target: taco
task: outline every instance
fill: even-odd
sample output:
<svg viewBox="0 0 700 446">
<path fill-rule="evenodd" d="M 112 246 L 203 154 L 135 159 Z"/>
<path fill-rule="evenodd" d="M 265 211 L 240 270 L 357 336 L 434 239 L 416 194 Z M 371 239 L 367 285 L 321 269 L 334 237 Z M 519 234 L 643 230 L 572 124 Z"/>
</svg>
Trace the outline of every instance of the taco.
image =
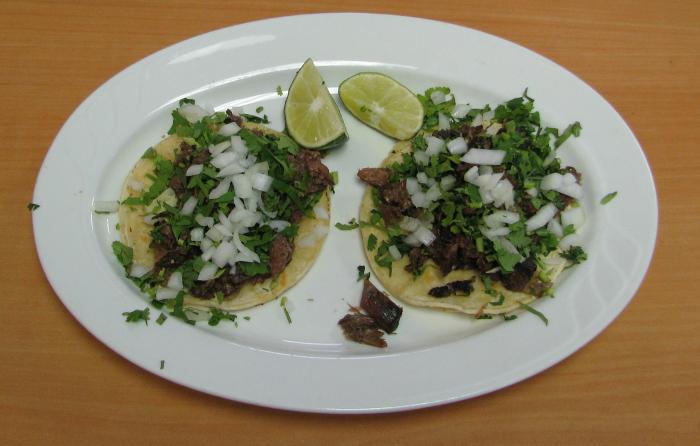
<svg viewBox="0 0 700 446">
<path fill-rule="evenodd" d="M 479 317 L 507 313 L 520 308 L 530 309 L 527 304 L 544 295 L 550 295 L 556 278 L 570 261 L 578 262 L 585 256 L 572 234 L 582 222 L 582 211 L 576 200 L 581 196 L 581 175 L 572 167 L 562 167 L 554 152 L 550 135 L 540 138 L 542 131 L 532 118 L 529 97 L 509 102 L 511 107 L 499 107 L 499 120 L 481 121 L 481 116 L 473 112 L 451 120 L 451 128 L 420 133 L 410 141 L 398 142 L 380 167 L 360 169 L 357 176 L 368 185 L 361 204 L 360 225 L 365 252 L 375 275 L 388 292 L 404 302 L 418 306 L 456 311 Z"/>
<path fill-rule="evenodd" d="M 173 114 L 173 123 L 169 136 L 147 151 L 130 172 L 123 185 L 119 213 L 120 234 L 123 245 L 133 252 L 127 274 L 156 301 L 169 303 L 179 308 L 239 310 L 262 304 L 275 298 L 299 281 L 313 264 L 320 251 L 328 231 L 330 209 L 329 190 L 334 180 L 317 152 L 302 149 L 288 136 L 232 112 L 208 114 L 188 99 Z"/>
</svg>

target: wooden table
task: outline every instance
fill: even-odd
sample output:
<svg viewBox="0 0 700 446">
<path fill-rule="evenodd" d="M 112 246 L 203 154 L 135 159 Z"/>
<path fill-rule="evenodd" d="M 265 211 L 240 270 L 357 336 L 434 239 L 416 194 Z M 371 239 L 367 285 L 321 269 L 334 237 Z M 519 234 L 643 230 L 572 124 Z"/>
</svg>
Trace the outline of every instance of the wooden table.
<svg viewBox="0 0 700 446">
<path fill-rule="evenodd" d="M 700 151 L 697 140 L 700 103 L 700 3 L 696 1 L 503 1 L 499 2 L 386 0 L 373 2 L 346 0 L 279 2 L 105 1 L 5 1 L 0 2 L 0 124 L 4 141 L 0 169 L 0 221 L 4 242 L 0 257 L 3 306 L 0 312 L 0 444 L 62 444 L 207 443 L 216 441 L 244 444 L 465 444 L 470 443 L 605 444 L 698 444 L 700 431 L 700 292 L 693 280 L 699 275 Z M 556 61 L 590 84 L 615 106 L 637 135 L 653 168 L 660 201 L 660 229 L 654 259 L 647 277 L 630 306 L 606 331 L 570 358 L 531 379 L 495 393 L 472 400 L 420 411 L 376 416 L 320 416 L 265 409 L 219 399 L 167 382 L 130 364 L 97 341 L 70 316 L 47 283 L 35 253 L 28 204 L 40 164 L 60 126 L 86 96 L 115 73 L 160 48 L 210 30 L 262 18 L 325 11 L 363 11 L 422 16 L 475 28 L 512 40 Z"/>
</svg>

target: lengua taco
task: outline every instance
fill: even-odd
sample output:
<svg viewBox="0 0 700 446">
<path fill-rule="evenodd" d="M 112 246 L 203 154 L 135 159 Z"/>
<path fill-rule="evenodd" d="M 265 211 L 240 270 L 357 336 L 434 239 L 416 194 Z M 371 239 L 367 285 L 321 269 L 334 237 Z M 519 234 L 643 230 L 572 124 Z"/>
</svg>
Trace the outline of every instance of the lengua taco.
<svg viewBox="0 0 700 446">
<path fill-rule="evenodd" d="M 119 215 L 120 234 L 123 243 L 116 242 L 115 253 L 131 250 L 131 259 L 119 258 L 127 269 L 127 275 L 156 301 L 169 304 L 181 316 L 183 308 L 214 308 L 224 310 L 240 310 L 268 302 L 298 282 L 311 266 L 319 253 L 328 231 L 330 209 L 329 188 L 333 184 L 332 177 L 317 152 L 302 149 L 289 137 L 253 121 L 253 116 L 236 114 L 230 111 L 210 114 L 189 100 L 184 100 L 173 114 L 173 123 L 168 137 L 147 151 L 130 172 L 123 185 Z"/>
<path fill-rule="evenodd" d="M 369 185 L 361 203 L 360 225 L 367 258 L 377 278 L 392 295 L 409 304 L 456 311 L 479 317 L 505 313 L 521 308 L 532 310 L 527 304 L 541 296 L 551 294 L 553 282 L 570 261 L 577 263 L 585 258 L 583 250 L 577 246 L 574 232 L 584 219 L 576 200 L 581 196 L 580 175 L 573 167 L 562 167 L 554 151 L 569 135 L 579 133 L 578 122 L 561 134 L 555 129 L 539 127 L 539 116 L 532 112 L 532 100 L 525 95 L 498 107 L 492 120 L 484 120 L 483 115 L 487 110 L 473 110 L 451 118 L 448 128 L 420 133 L 411 140 L 397 143 L 381 167 L 361 169 L 357 176 Z"/>
</svg>

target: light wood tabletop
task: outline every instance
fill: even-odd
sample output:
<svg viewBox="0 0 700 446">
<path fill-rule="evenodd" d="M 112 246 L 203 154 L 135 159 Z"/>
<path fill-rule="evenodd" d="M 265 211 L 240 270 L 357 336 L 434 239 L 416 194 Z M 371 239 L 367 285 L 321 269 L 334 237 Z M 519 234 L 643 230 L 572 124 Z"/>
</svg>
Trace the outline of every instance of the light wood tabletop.
<svg viewBox="0 0 700 446">
<path fill-rule="evenodd" d="M 0 116 L 4 163 L 0 165 L 0 226 L 5 239 L 0 255 L 0 279 L 3 303 L 0 318 L 0 444 L 198 444 L 218 442 L 230 444 L 695 444 L 700 440 L 700 293 L 693 281 L 698 274 L 700 251 L 700 150 L 696 147 L 700 104 L 700 1 L 506 1 L 497 2 L 442 0 L 424 2 L 412 0 L 236 1 L 4 1 L 0 1 Z M 379 415 L 337 416 L 294 413 L 242 404 L 203 394 L 156 377 L 123 359 L 93 337 L 66 310 L 44 276 L 34 245 L 29 204 L 39 168 L 55 135 L 74 109 L 94 90 L 119 71 L 160 49 L 204 32 L 259 19 L 305 13 L 344 11 L 377 12 L 430 18 L 474 28 L 513 41 L 547 57 L 574 73 L 603 95 L 625 119 L 640 141 L 654 174 L 660 207 L 660 222 L 656 250 L 648 274 L 632 302 L 614 322 L 588 345 L 552 368 L 514 386 L 470 400 L 412 412 Z"/>
</svg>

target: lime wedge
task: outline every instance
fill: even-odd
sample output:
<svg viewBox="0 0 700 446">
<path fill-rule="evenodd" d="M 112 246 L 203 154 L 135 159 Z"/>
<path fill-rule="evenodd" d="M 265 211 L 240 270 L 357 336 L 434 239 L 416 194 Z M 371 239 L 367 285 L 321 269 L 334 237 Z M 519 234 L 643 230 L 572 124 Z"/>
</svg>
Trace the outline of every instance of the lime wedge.
<svg viewBox="0 0 700 446">
<path fill-rule="evenodd" d="M 284 109 L 285 122 L 288 134 L 302 147 L 316 149 L 326 149 L 345 142 L 348 138 L 346 128 L 337 105 L 328 90 L 322 78 L 311 59 L 307 59 L 295 76 L 290 86 Z"/>
<path fill-rule="evenodd" d="M 407 88 L 389 76 L 373 72 L 361 72 L 343 81 L 339 87 L 339 95 L 346 108 L 356 117 L 364 123 L 395 139 L 404 140 L 409 139 L 419 131 L 423 124 L 424 110 L 418 98 Z"/>
</svg>

